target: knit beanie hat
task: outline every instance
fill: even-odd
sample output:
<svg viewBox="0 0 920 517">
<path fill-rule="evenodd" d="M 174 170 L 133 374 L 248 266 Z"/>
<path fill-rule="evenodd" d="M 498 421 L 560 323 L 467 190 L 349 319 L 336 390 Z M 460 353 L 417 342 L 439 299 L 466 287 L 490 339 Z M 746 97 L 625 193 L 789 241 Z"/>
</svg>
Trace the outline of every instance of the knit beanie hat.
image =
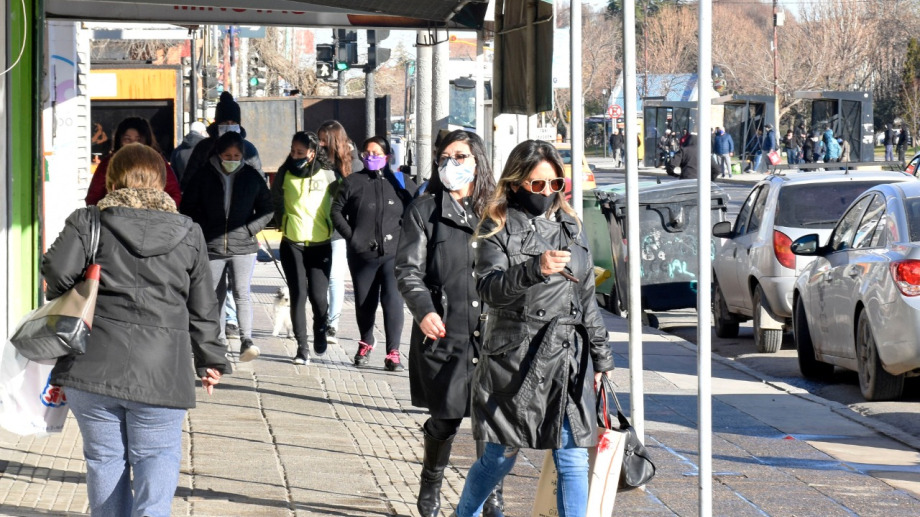
<svg viewBox="0 0 920 517">
<path fill-rule="evenodd" d="M 232 95 L 227 90 L 221 93 L 219 101 L 216 106 L 215 113 L 215 121 L 219 123 L 227 121 L 234 121 L 241 124 L 241 112 L 239 104 L 235 102 Z"/>
</svg>

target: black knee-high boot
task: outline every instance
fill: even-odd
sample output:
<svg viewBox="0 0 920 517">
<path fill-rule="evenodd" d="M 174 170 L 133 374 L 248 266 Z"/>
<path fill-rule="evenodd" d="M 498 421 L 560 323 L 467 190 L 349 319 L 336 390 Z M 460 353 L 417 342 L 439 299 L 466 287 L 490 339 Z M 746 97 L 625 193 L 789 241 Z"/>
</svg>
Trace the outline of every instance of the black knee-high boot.
<svg viewBox="0 0 920 517">
<path fill-rule="evenodd" d="M 420 482 L 420 488 L 417 503 L 417 508 L 423 517 L 437 517 L 440 509 L 440 495 L 444 472 L 449 460 L 452 445 L 455 435 L 443 440 L 439 440 L 429 435 L 423 426 L 424 438 L 424 452 L 423 467 Z"/>
<path fill-rule="evenodd" d="M 504 517 L 503 508 L 504 504 L 503 495 L 503 480 L 501 480 L 495 486 L 483 505 L 481 517 Z M 477 451 L 477 456 L 481 457 L 485 449 L 485 442 L 481 441 L 476 441 Z"/>
</svg>

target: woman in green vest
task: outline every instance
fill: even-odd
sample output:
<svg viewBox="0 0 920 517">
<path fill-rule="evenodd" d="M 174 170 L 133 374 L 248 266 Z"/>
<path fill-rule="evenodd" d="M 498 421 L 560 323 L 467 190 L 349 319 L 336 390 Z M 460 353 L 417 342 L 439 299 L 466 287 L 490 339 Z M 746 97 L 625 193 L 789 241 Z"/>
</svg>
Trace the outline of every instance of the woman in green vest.
<svg viewBox="0 0 920 517">
<path fill-rule="evenodd" d="M 291 318 L 298 347 L 293 364 L 309 364 L 310 357 L 306 327 L 305 305 L 308 296 L 313 314 L 313 350 L 318 356 L 326 352 L 327 296 L 331 263 L 331 241 L 333 229 L 330 213 L 332 200 L 337 194 L 339 183 L 324 149 L 313 132 L 297 132 L 292 139 L 290 155 L 279 169 L 271 188 L 276 220 L 282 231 L 280 258 L 290 293 L 291 305 Z"/>
</svg>

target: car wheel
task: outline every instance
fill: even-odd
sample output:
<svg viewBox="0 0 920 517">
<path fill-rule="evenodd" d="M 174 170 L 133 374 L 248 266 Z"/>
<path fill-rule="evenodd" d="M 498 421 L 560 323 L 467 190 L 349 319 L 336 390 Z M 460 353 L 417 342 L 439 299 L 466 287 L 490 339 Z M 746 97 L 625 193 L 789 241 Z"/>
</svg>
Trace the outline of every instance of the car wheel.
<svg viewBox="0 0 920 517">
<path fill-rule="evenodd" d="M 793 325 L 794 339 L 797 350 L 798 361 L 801 373 L 805 378 L 814 379 L 825 379 L 831 376 L 834 371 L 834 365 L 819 361 L 816 357 L 804 306 L 801 300 L 797 300 L 795 306 L 793 318 Z"/>
<path fill-rule="evenodd" d="M 860 311 L 857 327 L 856 340 L 856 348 L 860 389 L 865 399 L 869 401 L 888 400 L 899 398 L 903 391 L 905 375 L 891 375 L 883 369 L 866 311 Z"/>
<path fill-rule="evenodd" d="M 719 284 L 715 280 L 713 294 L 713 310 L 715 333 L 718 338 L 736 338 L 739 333 L 739 324 L 729 311 Z"/>
<path fill-rule="evenodd" d="M 767 312 L 763 302 L 765 298 L 762 287 L 758 285 L 755 290 L 753 304 L 754 302 L 753 315 L 754 339 L 757 350 L 761 353 L 775 353 L 779 351 L 782 343 L 782 329 L 766 329 L 762 328 L 762 319 L 771 317 Z"/>
<path fill-rule="evenodd" d="M 610 294 L 605 297 L 605 307 L 608 311 L 617 316 L 622 316 L 623 312 L 619 300 L 618 289 L 616 283 L 615 283 L 611 290 Z"/>
</svg>

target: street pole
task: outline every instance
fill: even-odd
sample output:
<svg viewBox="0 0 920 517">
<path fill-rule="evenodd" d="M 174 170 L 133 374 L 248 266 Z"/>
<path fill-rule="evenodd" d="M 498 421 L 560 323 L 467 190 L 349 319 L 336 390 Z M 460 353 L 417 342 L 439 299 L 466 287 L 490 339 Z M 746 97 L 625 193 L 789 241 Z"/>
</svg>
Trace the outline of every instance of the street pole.
<svg viewBox="0 0 920 517">
<path fill-rule="evenodd" d="M 623 85 L 626 157 L 625 158 L 627 217 L 627 255 L 637 259 L 628 261 L 628 303 L 630 394 L 632 421 L 640 441 L 645 442 L 644 427 L 644 398 L 642 324 L 640 261 L 639 193 L 638 184 L 637 107 L 635 7 L 636 0 L 624 0 L 623 6 L 624 16 L 624 52 Z"/>
<path fill-rule="evenodd" d="M 772 51 L 773 67 L 773 85 L 774 107 L 774 119 L 773 124 L 776 129 L 778 135 L 779 125 L 779 108 L 780 104 L 778 82 L 778 18 L 778 0 L 773 0 L 773 47 Z"/>
<path fill-rule="evenodd" d="M 190 65 L 189 105 L 189 124 L 197 120 L 198 109 L 197 100 L 197 96 L 198 86 L 196 53 L 197 39 L 197 30 L 190 31 L 191 38 L 190 43 Z"/>
<path fill-rule="evenodd" d="M 572 161 L 571 165 L 572 175 L 572 206 L 579 218 L 583 218 L 583 194 L 582 190 L 583 176 L 582 165 L 584 153 L 584 106 L 582 76 L 582 0 L 571 0 L 570 29 L 571 45 L 570 50 L 571 72 L 571 151 Z M 530 63 L 531 69 L 535 69 L 534 63 Z"/>
<path fill-rule="evenodd" d="M 433 45 L 435 38 L 429 30 L 419 30 L 417 34 L 417 52 L 415 85 L 416 107 L 415 113 L 416 145 L 415 160 L 417 164 L 418 182 L 428 180 L 432 172 L 432 116 L 433 112 L 432 99 L 432 87 Z"/>
<path fill-rule="evenodd" d="M 699 476 L 699 516 L 708 517 L 712 516 L 712 385 L 711 346 L 711 284 L 712 278 L 710 248 L 712 226 L 711 221 L 711 177 L 710 173 L 711 153 L 710 124 L 712 97 L 712 0 L 699 0 L 698 45 L 699 50 L 697 111 L 698 115 L 697 142 L 698 198 L 698 249 L 707 251 L 698 255 L 697 313 L 698 321 L 697 330 L 698 404 Z"/>
<path fill-rule="evenodd" d="M 375 75 L 374 70 L 367 69 L 366 73 L 365 84 L 366 82 L 365 93 L 365 105 L 366 127 L 366 138 L 370 138 L 376 135 L 375 126 Z"/>
</svg>

